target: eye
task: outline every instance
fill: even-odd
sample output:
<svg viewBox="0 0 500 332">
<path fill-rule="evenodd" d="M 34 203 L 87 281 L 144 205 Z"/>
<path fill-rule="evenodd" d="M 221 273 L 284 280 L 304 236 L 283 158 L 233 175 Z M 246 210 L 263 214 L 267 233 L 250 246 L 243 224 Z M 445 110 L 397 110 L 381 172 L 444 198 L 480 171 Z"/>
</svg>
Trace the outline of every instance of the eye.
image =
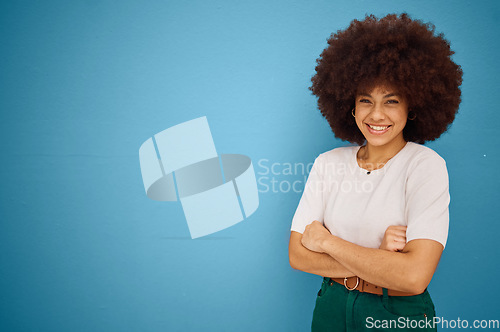
<svg viewBox="0 0 500 332">
<path fill-rule="evenodd" d="M 369 103 L 371 102 L 367 99 L 360 99 L 359 102 L 362 103 Z"/>
<path fill-rule="evenodd" d="M 395 99 L 391 99 L 387 101 L 387 103 L 392 104 L 398 104 L 399 102 L 399 101 Z"/>
</svg>

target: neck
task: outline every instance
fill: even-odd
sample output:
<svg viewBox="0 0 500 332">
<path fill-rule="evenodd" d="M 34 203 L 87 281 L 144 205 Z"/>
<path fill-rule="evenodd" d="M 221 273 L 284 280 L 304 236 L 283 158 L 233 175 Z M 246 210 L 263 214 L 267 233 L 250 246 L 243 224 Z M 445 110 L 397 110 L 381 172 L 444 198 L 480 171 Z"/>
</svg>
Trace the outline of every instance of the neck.
<svg viewBox="0 0 500 332">
<path fill-rule="evenodd" d="M 405 146 L 407 142 L 403 139 L 380 146 L 374 146 L 367 142 L 366 146 L 364 148 L 360 157 L 364 161 L 372 163 L 384 163 L 393 157 Z"/>
</svg>

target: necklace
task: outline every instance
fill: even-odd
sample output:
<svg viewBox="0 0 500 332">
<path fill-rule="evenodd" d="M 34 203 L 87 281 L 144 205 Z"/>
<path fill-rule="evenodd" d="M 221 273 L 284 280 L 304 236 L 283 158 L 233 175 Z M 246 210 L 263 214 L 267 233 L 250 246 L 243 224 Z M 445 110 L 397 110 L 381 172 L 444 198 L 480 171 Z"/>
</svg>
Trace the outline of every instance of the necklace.
<svg viewBox="0 0 500 332">
<path fill-rule="evenodd" d="M 369 163 L 365 162 L 366 158 L 364 157 L 358 156 L 359 164 L 360 162 L 360 167 L 366 170 L 367 171 L 367 175 L 371 174 L 372 171 L 382 168 L 392 157 L 384 159 L 383 162 L 378 162 L 374 165 L 373 163 Z M 359 155 L 364 154 L 366 154 L 366 146 L 362 146 L 359 151 L 358 153 Z"/>
</svg>

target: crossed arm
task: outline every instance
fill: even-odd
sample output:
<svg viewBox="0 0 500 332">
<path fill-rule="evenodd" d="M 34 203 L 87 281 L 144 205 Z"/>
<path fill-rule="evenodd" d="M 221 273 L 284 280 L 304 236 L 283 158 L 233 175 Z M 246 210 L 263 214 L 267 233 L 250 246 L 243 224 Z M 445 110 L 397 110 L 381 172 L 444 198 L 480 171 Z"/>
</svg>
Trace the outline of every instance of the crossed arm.
<svg viewBox="0 0 500 332">
<path fill-rule="evenodd" d="M 435 271 L 444 247 L 437 241 L 425 239 L 417 239 L 406 243 L 400 240 L 402 236 L 401 228 L 386 231 L 382 245 L 379 249 L 366 248 L 344 240 L 331 234 L 319 221 L 313 221 L 305 230 L 303 234 L 292 231 L 290 236 L 289 251 L 290 264 L 293 268 L 306 272 L 328 277 L 344 277 L 357 276 L 371 283 L 390 289 L 418 294 L 423 292 L 430 282 Z"/>
</svg>

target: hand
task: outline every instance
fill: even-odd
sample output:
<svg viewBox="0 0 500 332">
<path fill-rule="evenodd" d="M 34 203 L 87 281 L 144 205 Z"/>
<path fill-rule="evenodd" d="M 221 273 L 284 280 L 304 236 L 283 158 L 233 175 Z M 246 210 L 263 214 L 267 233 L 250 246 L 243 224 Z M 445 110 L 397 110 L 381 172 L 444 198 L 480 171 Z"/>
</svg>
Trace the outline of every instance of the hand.
<svg viewBox="0 0 500 332">
<path fill-rule="evenodd" d="M 330 232 L 323 226 L 323 224 L 316 220 L 311 223 L 312 224 L 307 225 L 304 232 L 302 236 L 301 242 L 304 247 L 312 251 L 321 253 L 324 252 L 322 245 L 325 239 L 332 236 Z"/>
<path fill-rule="evenodd" d="M 380 249 L 397 252 L 403 250 L 406 244 L 406 232 L 407 226 L 389 226 L 386 230 L 381 244 L 379 248 Z"/>
</svg>

